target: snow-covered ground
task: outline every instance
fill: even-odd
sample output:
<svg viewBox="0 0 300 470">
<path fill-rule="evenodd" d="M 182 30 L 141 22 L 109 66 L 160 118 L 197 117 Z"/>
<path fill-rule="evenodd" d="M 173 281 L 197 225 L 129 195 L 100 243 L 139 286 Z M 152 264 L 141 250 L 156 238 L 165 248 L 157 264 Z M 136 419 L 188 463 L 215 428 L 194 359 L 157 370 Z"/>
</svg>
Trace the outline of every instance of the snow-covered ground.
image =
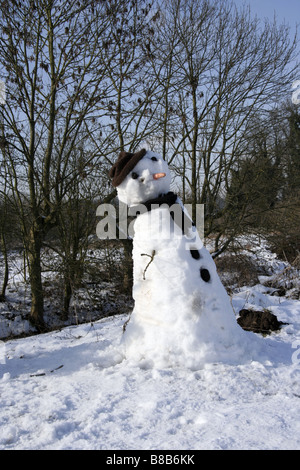
<svg viewBox="0 0 300 470">
<path fill-rule="evenodd" d="M 267 288 L 264 277 L 259 284 L 236 289 L 232 297 L 232 304 L 236 314 L 243 308 L 267 309 L 277 315 L 279 320 L 286 323 L 280 331 L 265 337 L 249 332 L 255 340 L 261 342 L 264 353 L 261 358 L 251 359 L 240 364 L 233 361 L 207 364 L 197 371 L 182 367 L 156 368 L 148 360 L 137 363 L 125 359 L 122 350 L 123 325 L 128 317 L 124 314 L 77 326 L 69 326 L 61 330 L 25 338 L 0 342 L 0 449 L 97 449 L 134 450 L 261 449 L 300 449 L 300 301 L 291 295 L 275 296 L 269 281 L 279 282 L 278 275 L 289 268 L 260 244 L 254 253 L 269 270 Z"/>
</svg>

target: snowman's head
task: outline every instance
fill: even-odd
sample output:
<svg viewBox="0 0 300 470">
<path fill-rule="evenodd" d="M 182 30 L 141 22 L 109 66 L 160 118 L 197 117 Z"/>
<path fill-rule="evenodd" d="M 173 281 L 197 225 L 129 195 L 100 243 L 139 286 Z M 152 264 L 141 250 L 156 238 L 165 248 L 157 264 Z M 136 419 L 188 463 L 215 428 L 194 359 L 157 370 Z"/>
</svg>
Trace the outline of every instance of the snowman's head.
<svg viewBox="0 0 300 470">
<path fill-rule="evenodd" d="M 165 194 L 169 191 L 171 179 L 170 172 L 167 164 L 161 156 L 151 151 L 146 151 L 144 150 L 136 154 L 125 154 L 133 156 L 129 159 L 126 167 L 129 171 L 119 184 L 115 185 L 117 187 L 118 197 L 120 201 L 126 204 L 130 207 L 135 205 L 144 203 L 149 200 L 156 198 L 161 195 Z M 136 161 L 138 160 L 132 169 L 132 161 Z M 116 177 L 116 170 L 110 175 Z M 122 168 L 123 175 L 124 177 L 124 171 Z"/>
</svg>

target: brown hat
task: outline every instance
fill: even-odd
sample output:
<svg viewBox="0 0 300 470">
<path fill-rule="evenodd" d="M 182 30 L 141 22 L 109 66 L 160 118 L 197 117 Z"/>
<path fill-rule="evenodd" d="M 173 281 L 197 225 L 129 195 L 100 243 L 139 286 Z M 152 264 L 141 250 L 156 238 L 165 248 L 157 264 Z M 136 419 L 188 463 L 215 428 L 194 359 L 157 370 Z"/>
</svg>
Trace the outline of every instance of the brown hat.
<svg viewBox="0 0 300 470">
<path fill-rule="evenodd" d="M 146 153 L 146 149 L 143 149 L 135 153 L 131 153 L 123 151 L 120 153 L 118 159 L 109 172 L 109 175 L 112 179 L 112 185 L 115 187 L 119 186 L 129 173 L 144 156 Z"/>
</svg>

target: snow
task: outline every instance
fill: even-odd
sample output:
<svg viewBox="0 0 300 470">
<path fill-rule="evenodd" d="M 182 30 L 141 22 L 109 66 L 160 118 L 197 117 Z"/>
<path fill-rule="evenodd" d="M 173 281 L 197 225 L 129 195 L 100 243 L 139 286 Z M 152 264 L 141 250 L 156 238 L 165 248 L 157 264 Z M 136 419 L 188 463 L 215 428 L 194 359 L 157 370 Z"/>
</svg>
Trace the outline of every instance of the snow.
<svg viewBox="0 0 300 470">
<path fill-rule="evenodd" d="M 185 365 L 162 367 L 146 359 L 138 361 L 126 358 L 123 347 L 123 326 L 128 318 L 127 314 L 117 315 L 91 323 L 68 327 L 45 334 L 0 342 L 0 450 L 52 450 L 56 449 L 105 450 L 176 450 L 300 449 L 300 301 L 287 296 L 276 296 L 272 287 L 258 284 L 235 289 L 231 301 L 237 316 L 241 308 L 263 309 L 267 308 L 277 315 L 279 320 L 289 323 L 267 337 L 251 333 L 263 345 L 264 355 L 239 362 L 221 361 L 203 364 L 197 371 Z M 270 273 L 269 279 L 276 278 L 287 269 L 265 249 L 265 258 L 260 261 Z M 295 279 L 299 277 L 296 269 Z"/>
<path fill-rule="evenodd" d="M 1 375 L 0 384 L 0 449 L 61 449 L 128 450 L 251 449 L 300 449 L 300 430 L 299 413 L 300 407 L 299 362 L 292 347 L 299 335 L 299 302 L 294 300 L 276 305 L 283 318 L 289 318 L 291 324 L 275 334 L 263 339 L 270 350 L 269 359 L 241 364 L 210 363 L 195 371 L 182 367 L 156 368 L 147 361 L 136 362 L 124 358 L 120 344 L 127 316 L 121 315 L 102 320 L 91 324 L 69 327 L 59 331 L 6 342 L 2 344 L 5 354 L 5 363 L 0 364 Z"/>
<path fill-rule="evenodd" d="M 205 363 L 196 371 L 182 364 L 178 366 L 160 367 L 148 360 L 135 361 L 125 357 L 123 346 L 123 326 L 129 315 L 116 315 L 96 322 L 73 326 L 42 335 L 0 342 L 0 449 L 97 449 L 131 450 L 250 449 L 300 449 L 300 443 L 300 302 L 287 296 L 275 296 L 273 288 L 259 284 L 236 289 L 231 300 L 236 316 L 242 308 L 262 309 L 267 308 L 277 315 L 279 320 L 289 323 L 267 337 L 251 333 L 264 347 L 264 355 L 253 360 L 231 363 L 224 361 Z M 259 259 L 270 273 L 269 279 L 278 278 L 286 268 L 265 248 Z M 260 244 L 253 242 L 252 248 Z"/>
</svg>

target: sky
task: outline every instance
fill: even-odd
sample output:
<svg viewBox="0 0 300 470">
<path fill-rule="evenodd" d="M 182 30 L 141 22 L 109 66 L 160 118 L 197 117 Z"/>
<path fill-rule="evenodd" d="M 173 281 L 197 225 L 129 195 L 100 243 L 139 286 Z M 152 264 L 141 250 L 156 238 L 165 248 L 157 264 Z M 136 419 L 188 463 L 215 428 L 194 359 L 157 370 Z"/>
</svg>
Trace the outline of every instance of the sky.
<svg viewBox="0 0 300 470">
<path fill-rule="evenodd" d="M 237 6 L 250 5 L 250 10 L 252 14 L 263 20 L 263 19 L 267 18 L 272 21 L 274 18 L 274 12 L 278 23 L 278 24 L 287 23 L 290 27 L 291 40 L 293 41 L 296 30 L 296 26 L 298 23 L 298 45 L 297 50 L 299 51 L 298 56 L 300 62 L 300 0 L 234 0 L 234 2 Z M 294 84 L 299 87 L 299 83 L 300 75 L 295 78 Z"/>
<path fill-rule="evenodd" d="M 266 18 L 273 19 L 275 11 L 279 23 L 286 21 L 291 27 L 292 31 L 295 32 L 296 23 L 298 22 L 300 28 L 300 0 L 234 0 L 237 6 L 241 6 L 244 4 L 250 4 L 251 12 L 256 15 L 260 18 Z"/>
</svg>

